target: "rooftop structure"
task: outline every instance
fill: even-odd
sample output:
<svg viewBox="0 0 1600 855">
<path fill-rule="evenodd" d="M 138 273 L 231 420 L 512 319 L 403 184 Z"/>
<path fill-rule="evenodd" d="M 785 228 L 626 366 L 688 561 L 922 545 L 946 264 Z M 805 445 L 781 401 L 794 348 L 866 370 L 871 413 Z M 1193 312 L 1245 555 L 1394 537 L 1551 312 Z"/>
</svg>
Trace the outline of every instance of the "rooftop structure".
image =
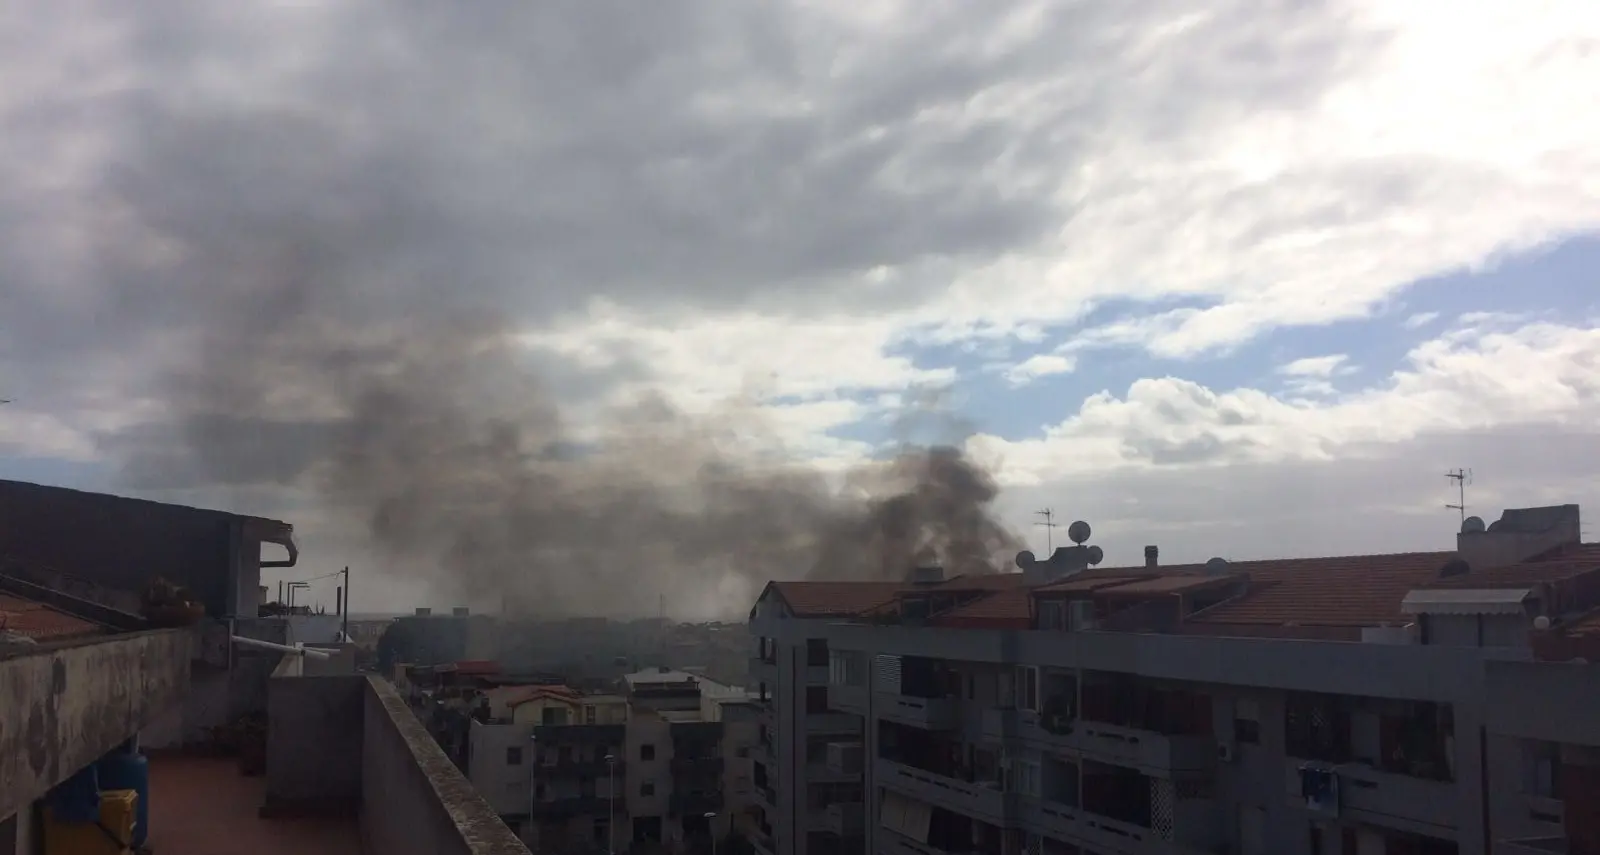
<svg viewBox="0 0 1600 855">
<path fill-rule="evenodd" d="M 98 579 L 106 583 L 147 578 L 162 556 L 200 556 L 188 569 L 217 577 L 184 579 L 198 591 L 235 591 L 243 550 L 235 543 L 218 551 L 211 527 L 172 524 L 172 519 L 223 522 L 229 539 L 259 534 L 230 515 L 94 496 L 65 499 L 53 492 L 0 488 L 0 504 L 8 514 L 22 507 L 18 495 L 37 493 L 67 519 L 53 519 L 54 531 L 69 530 L 72 508 L 93 507 L 86 524 L 104 541 L 136 545 L 117 572 L 102 572 L 93 554 L 34 541 L 63 562 L 28 579 L 0 574 L 0 618 L 9 626 L 0 647 L 0 852 L 62 851 L 64 835 L 88 835 L 99 845 L 109 833 L 126 849 L 235 855 L 271 852 L 524 853 L 528 852 L 448 760 L 391 684 L 356 672 L 348 644 L 316 648 L 283 643 L 284 621 L 229 610 L 230 597 L 207 604 L 190 625 L 168 628 L 83 595 L 90 585 L 65 591 L 35 582 L 38 578 Z"/>
</svg>

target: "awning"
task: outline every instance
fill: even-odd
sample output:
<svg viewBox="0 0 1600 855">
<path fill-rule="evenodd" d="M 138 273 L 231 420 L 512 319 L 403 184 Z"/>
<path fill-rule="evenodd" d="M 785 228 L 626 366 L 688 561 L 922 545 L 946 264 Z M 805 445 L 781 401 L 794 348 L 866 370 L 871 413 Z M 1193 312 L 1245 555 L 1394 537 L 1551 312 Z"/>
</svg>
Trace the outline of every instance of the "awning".
<svg viewBox="0 0 1600 855">
<path fill-rule="evenodd" d="M 1516 588 L 1511 589 L 1431 589 L 1413 590 L 1403 599 L 1401 609 L 1404 614 L 1412 615 L 1425 614 L 1458 615 L 1524 615 L 1524 601 L 1531 595 L 1531 588 Z"/>
</svg>

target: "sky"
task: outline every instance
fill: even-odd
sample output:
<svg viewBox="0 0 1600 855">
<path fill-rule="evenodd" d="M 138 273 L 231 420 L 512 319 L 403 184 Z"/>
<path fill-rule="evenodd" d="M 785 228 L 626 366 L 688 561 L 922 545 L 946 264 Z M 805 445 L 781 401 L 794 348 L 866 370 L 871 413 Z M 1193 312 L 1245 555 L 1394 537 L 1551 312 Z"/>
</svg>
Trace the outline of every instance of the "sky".
<svg viewBox="0 0 1600 855">
<path fill-rule="evenodd" d="M 1263 0 L 1092 2 L 829 0 L 544 1 L 473 8 L 406 0 L 205 3 L 20 0 L 0 16 L 0 399 L 0 477 L 209 504 L 291 520 L 306 543 L 300 577 L 355 566 L 358 611 L 400 610 L 485 594 L 445 589 L 374 548 L 274 454 L 251 464 L 286 467 L 283 478 L 153 477 L 183 465 L 149 451 L 152 437 L 186 437 L 173 377 L 194 378 L 297 327 L 336 328 L 355 340 L 376 329 L 471 309 L 512 330 L 519 357 L 580 444 L 613 408 L 646 395 L 773 440 L 794 463 L 837 474 L 908 441 L 956 442 L 1000 483 L 994 513 L 1038 551 L 1049 535 L 1036 511 L 1089 522 L 1109 564 L 1139 563 L 1149 543 L 1169 562 L 1451 548 L 1458 522 L 1448 470 L 1470 468 L 1469 511 L 1494 519 L 1502 508 L 1572 502 L 1600 511 L 1600 97 L 1600 6 L 1588 0 Z M 334 405 L 281 383 L 238 405 L 297 413 Z M 669 608 L 690 617 L 725 612 L 748 591 L 721 587 L 715 597 L 685 591 Z M 441 373 L 435 395 L 455 396 L 462 377 Z M 273 299 L 294 278 L 295 313 Z"/>
</svg>

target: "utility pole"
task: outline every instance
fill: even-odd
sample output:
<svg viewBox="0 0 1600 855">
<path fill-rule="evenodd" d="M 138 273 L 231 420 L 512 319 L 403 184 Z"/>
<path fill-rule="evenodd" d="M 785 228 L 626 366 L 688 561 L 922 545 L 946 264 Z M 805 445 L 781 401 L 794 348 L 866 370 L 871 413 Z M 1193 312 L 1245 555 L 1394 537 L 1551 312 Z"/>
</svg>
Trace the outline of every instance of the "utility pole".
<svg viewBox="0 0 1600 855">
<path fill-rule="evenodd" d="M 350 599 L 350 584 L 349 567 L 345 566 L 342 571 L 343 575 L 342 616 L 342 628 L 341 632 L 346 642 L 350 640 L 348 631 L 349 627 Z"/>
<path fill-rule="evenodd" d="M 1459 468 L 1446 473 L 1446 477 L 1455 483 L 1458 495 L 1458 501 L 1454 504 L 1446 503 L 1445 508 L 1457 510 L 1460 516 L 1460 521 L 1464 524 L 1466 516 L 1465 487 L 1471 483 L 1472 477 L 1472 470 Z"/>
<path fill-rule="evenodd" d="M 1053 553 L 1053 529 L 1059 526 L 1052 521 L 1054 519 L 1053 508 L 1047 508 L 1035 512 L 1036 516 L 1042 517 L 1042 521 L 1035 524 L 1046 529 L 1047 537 L 1047 550 L 1046 555 Z"/>
</svg>

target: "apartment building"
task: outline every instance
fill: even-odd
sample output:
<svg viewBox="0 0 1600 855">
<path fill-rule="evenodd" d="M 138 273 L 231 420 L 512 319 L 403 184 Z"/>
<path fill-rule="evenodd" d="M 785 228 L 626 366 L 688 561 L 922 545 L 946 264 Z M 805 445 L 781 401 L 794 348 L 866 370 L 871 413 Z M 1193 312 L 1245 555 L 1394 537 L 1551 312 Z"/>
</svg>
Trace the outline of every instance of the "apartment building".
<svg viewBox="0 0 1600 855">
<path fill-rule="evenodd" d="M 478 694 L 470 738 L 469 775 L 476 788 L 533 849 L 540 851 L 671 851 L 705 847 L 741 825 L 740 813 L 754 798 L 748 765 L 757 736 L 756 711 L 742 689 L 725 686 L 688 672 L 660 668 L 624 675 L 617 695 L 584 694 L 564 686 L 505 687 Z"/>
<path fill-rule="evenodd" d="M 758 653 L 750 665 L 769 718 L 756 778 L 764 799 L 760 848 L 771 855 L 871 852 L 887 855 L 1199 855 L 1420 855 L 1595 851 L 1596 667 L 1572 662 L 1600 605 L 1600 544 L 1580 543 L 1577 506 L 1509 510 L 1492 526 L 1469 518 L 1453 551 L 1165 566 L 1152 546 L 1139 567 L 1102 568 L 1087 525 L 1073 526 L 1073 541 L 1044 560 L 1018 555 L 1019 572 L 961 579 L 923 567 L 902 583 L 772 583 L 751 611 Z"/>
</svg>

